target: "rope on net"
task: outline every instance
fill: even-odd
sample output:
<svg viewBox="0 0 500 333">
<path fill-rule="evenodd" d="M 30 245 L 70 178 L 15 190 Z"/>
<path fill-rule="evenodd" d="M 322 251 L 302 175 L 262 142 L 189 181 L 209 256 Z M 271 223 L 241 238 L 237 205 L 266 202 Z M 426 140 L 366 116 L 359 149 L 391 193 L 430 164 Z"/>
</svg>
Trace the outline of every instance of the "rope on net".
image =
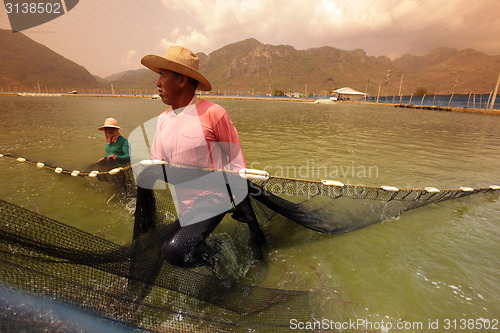
<svg viewBox="0 0 500 333">
<path fill-rule="evenodd" d="M 0 158 L 5 158 L 17 161 L 21 163 L 24 163 L 35 166 L 41 169 L 47 169 L 53 171 L 58 174 L 65 174 L 73 176 L 94 177 L 98 175 L 113 175 L 117 174 L 122 171 L 129 169 L 133 166 L 130 165 L 124 166 L 122 167 L 114 168 L 108 171 L 99 171 L 95 170 L 87 172 L 82 172 L 78 170 L 68 170 L 61 167 L 54 167 L 46 164 L 42 162 L 35 162 L 25 158 L 21 157 L 15 157 L 8 154 L 0 154 Z"/>
<path fill-rule="evenodd" d="M 475 188 L 464 186 L 453 189 L 440 189 L 431 186 L 423 188 L 401 189 L 395 186 L 383 185 L 379 187 L 371 186 L 345 184 L 339 181 L 333 180 L 324 180 L 318 181 L 314 180 L 298 179 L 269 175 L 266 171 L 250 169 L 244 169 L 238 172 L 205 168 L 198 168 L 154 160 L 145 160 L 129 165 L 119 167 L 106 171 L 99 171 L 95 170 L 89 171 L 70 170 L 57 167 L 49 166 L 42 162 L 35 162 L 23 157 L 15 157 L 8 154 L 0 154 L 0 158 L 5 158 L 35 166 L 41 169 L 47 169 L 59 174 L 84 177 L 96 177 L 99 175 L 115 175 L 139 166 L 143 166 L 156 165 L 160 164 L 175 168 L 188 169 L 206 171 L 217 171 L 239 175 L 260 185 L 277 188 L 273 193 L 279 192 L 287 194 L 305 194 L 310 196 L 318 194 L 332 196 L 336 197 L 345 196 L 352 198 L 365 199 L 367 198 L 384 200 L 388 201 L 393 200 L 401 200 L 408 201 L 424 199 L 429 199 L 433 197 L 444 197 L 453 192 L 455 198 L 461 191 L 465 195 L 480 192 L 495 190 L 500 190 L 500 185 L 491 185 L 487 187 Z M 297 185 L 297 190 L 289 193 L 290 185 L 286 186 L 280 189 L 278 185 L 269 185 L 268 181 L 273 179 L 284 182 L 308 184 L 306 187 Z"/>
</svg>

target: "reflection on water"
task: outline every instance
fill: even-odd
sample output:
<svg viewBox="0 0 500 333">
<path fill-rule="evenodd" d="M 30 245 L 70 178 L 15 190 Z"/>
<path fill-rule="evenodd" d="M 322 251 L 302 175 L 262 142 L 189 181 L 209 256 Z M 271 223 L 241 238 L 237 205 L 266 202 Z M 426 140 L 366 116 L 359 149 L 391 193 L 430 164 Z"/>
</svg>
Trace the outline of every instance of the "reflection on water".
<svg viewBox="0 0 500 333">
<path fill-rule="evenodd" d="M 500 206 L 498 195 L 478 195 L 409 211 L 398 218 L 348 234 L 335 236 L 319 234 L 279 218 L 265 227 L 268 240 L 264 248 L 269 269 L 262 286 L 317 290 L 319 295 L 314 306 L 323 318 L 339 321 L 365 317 L 373 321 L 422 321 L 450 318 L 492 318 L 500 312 L 498 280 L 500 276 L 499 218 Z M 216 100 L 226 108 L 239 131 L 248 165 L 276 175 L 312 179 L 334 178 L 345 183 L 379 186 L 391 185 L 403 188 L 434 186 L 440 188 L 481 187 L 499 183 L 500 117 L 485 115 L 394 108 L 387 106 L 340 104 L 329 105 L 287 102 Z M 70 169 L 82 169 L 98 160 L 104 152 L 104 136 L 97 129 L 108 116 L 118 119 L 126 136 L 137 126 L 161 113 L 165 108 L 160 101 L 134 98 L 95 98 L 69 97 L 49 98 L 0 96 L 0 151 Z M 5 159 L 0 159 L 0 198 L 17 204 L 119 243 L 130 242 L 133 218 L 125 203 L 113 198 L 111 189 L 95 179 L 66 177 Z"/>
</svg>

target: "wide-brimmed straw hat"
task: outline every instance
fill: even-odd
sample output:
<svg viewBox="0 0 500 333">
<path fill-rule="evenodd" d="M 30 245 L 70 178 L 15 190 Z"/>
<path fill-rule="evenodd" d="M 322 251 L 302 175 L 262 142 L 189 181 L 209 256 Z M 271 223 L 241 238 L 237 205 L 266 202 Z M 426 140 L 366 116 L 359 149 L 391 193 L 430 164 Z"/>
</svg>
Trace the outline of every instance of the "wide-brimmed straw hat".
<svg viewBox="0 0 500 333">
<path fill-rule="evenodd" d="M 104 125 L 98 128 L 98 130 L 102 131 L 106 128 L 116 128 L 120 129 L 122 128 L 118 126 L 118 123 L 116 119 L 112 118 L 107 118 L 104 123 Z"/>
<path fill-rule="evenodd" d="M 188 49 L 181 46 L 171 46 L 166 52 L 164 57 L 153 55 L 146 55 L 141 59 L 141 63 L 148 68 L 157 73 L 162 69 L 169 70 L 189 77 L 194 79 L 199 82 L 197 89 L 204 91 L 210 91 L 212 88 L 210 83 L 199 71 L 199 57 L 194 53 Z"/>
</svg>

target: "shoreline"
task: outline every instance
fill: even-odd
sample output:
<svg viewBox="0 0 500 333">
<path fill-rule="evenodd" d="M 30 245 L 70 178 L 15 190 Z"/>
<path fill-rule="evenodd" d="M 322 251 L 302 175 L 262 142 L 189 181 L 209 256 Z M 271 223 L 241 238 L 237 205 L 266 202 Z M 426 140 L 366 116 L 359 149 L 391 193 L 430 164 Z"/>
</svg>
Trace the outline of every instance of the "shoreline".
<svg viewBox="0 0 500 333">
<path fill-rule="evenodd" d="M 389 103 L 380 103 L 366 102 L 344 101 L 339 102 L 341 103 L 366 104 L 377 106 L 389 106 L 396 107 L 402 109 L 430 110 L 434 111 L 447 112 L 453 112 L 470 113 L 481 114 L 500 115 L 500 109 L 487 109 L 467 108 L 447 107 L 428 105 L 401 104 Z"/>
<path fill-rule="evenodd" d="M 456 112 L 482 114 L 496 115 L 500 115 L 500 109 L 486 109 L 468 108 L 446 107 L 427 105 L 396 104 L 392 103 L 379 103 L 359 101 L 337 101 L 329 103 L 316 103 L 319 104 L 328 104 L 332 105 L 339 104 L 355 104 L 381 106 L 388 106 L 397 107 L 402 109 L 406 108 L 420 110 L 428 110 L 446 112 Z M 150 95 L 115 94 L 82 94 L 60 93 L 24 93 L 0 92 L 0 95 L 8 95 L 24 97 L 111 97 L 140 98 L 157 99 Z M 305 98 L 281 97 L 245 96 L 230 96 L 203 94 L 198 96 L 202 98 L 213 99 L 247 100 L 283 101 L 292 102 L 315 103 L 319 99 Z"/>
</svg>

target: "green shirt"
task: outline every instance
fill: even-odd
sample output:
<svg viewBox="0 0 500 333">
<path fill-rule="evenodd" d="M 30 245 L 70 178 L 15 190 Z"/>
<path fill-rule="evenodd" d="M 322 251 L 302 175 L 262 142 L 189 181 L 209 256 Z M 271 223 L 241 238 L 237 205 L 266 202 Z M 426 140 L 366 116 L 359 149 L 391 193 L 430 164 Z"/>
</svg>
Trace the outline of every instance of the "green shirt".
<svg viewBox="0 0 500 333">
<path fill-rule="evenodd" d="M 116 161 L 118 165 L 125 165 L 130 163 L 130 156 L 129 145 L 128 141 L 124 136 L 119 136 L 116 142 L 110 144 L 106 143 L 105 149 L 106 153 L 105 157 L 112 155 L 116 155 Z"/>
</svg>

